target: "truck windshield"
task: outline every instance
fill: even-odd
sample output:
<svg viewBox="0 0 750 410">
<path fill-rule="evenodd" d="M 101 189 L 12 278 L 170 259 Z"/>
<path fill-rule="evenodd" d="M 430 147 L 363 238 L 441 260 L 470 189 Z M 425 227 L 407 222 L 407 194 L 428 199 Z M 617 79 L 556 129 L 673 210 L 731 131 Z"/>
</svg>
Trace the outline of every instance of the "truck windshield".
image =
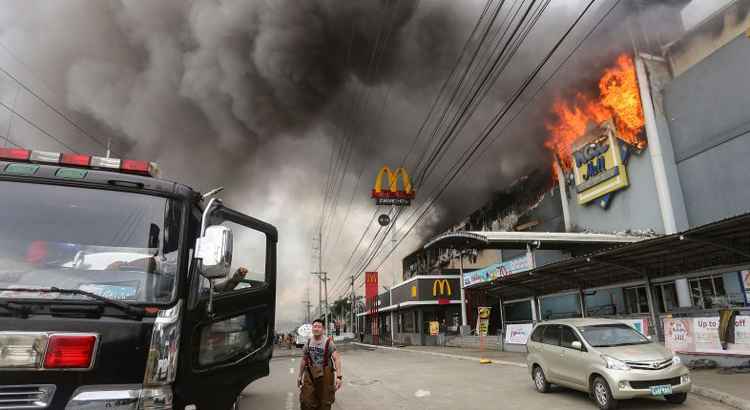
<svg viewBox="0 0 750 410">
<path fill-rule="evenodd" d="M 163 303 L 172 300 L 175 289 L 181 221 L 179 203 L 165 198 L 125 192 L 40 184 L 0 181 L 0 267 L 0 288 L 47 288 L 51 287 L 80 289 L 110 298 L 135 303 Z M 0 299 L 88 299 L 75 295 L 62 295 L 54 293 L 6 291 L 0 292 Z"/>
</svg>

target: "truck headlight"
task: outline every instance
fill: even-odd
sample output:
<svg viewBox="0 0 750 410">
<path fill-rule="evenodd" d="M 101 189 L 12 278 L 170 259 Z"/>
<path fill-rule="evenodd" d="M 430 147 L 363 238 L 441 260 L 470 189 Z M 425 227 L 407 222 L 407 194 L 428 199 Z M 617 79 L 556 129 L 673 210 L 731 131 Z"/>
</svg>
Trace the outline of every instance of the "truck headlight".
<svg viewBox="0 0 750 410">
<path fill-rule="evenodd" d="M 630 370 L 630 367 L 624 362 L 606 355 L 600 356 L 605 360 L 607 369 L 618 370 L 625 371 Z"/>
<path fill-rule="evenodd" d="M 159 312 L 154 324 L 151 339 L 144 378 L 144 386 L 158 386 L 173 383 L 176 377 L 180 337 L 180 322 L 182 301 L 179 301 L 174 307 Z"/>
</svg>

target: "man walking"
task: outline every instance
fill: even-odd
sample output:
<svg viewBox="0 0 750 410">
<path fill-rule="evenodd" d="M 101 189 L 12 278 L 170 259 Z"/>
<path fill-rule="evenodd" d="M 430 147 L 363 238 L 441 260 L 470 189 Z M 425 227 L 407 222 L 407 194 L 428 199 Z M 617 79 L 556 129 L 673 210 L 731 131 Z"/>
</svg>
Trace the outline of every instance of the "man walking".
<svg viewBox="0 0 750 410">
<path fill-rule="evenodd" d="M 298 386 L 301 390 L 300 395 L 301 410 L 329 410 L 335 399 L 335 392 L 341 388 L 343 376 L 341 357 L 331 337 L 324 337 L 324 322 L 320 319 L 315 319 L 312 324 L 312 337 L 308 340 L 303 349 L 303 358 L 300 362 L 299 376 L 297 382 Z"/>
</svg>

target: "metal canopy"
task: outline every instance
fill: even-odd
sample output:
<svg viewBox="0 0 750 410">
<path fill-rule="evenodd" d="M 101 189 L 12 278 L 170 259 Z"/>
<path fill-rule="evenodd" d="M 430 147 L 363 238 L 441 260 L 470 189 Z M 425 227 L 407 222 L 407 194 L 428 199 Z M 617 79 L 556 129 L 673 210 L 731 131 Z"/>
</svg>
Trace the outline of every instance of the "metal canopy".
<svg viewBox="0 0 750 410">
<path fill-rule="evenodd" d="M 748 213 L 688 230 L 682 233 L 669 235 L 598 251 L 582 256 L 542 266 L 532 270 L 504 277 L 473 287 L 471 291 L 482 290 L 499 295 L 507 300 L 554 293 L 572 289 L 602 286 L 623 282 L 676 275 L 709 268 L 728 267 L 750 263 L 750 213 Z"/>
<path fill-rule="evenodd" d="M 476 233 L 463 231 L 451 232 L 440 235 L 436 237 L 424 245 L 424 249 L 434 248 L 432 247 L 443 248 L 463 249 L 470 248 L 484 248 L 487 246 L 488 242 L 487 238 L 480 233 Z"/>
<path fill-rule="evenodd" d="M 646 238 L 636 236 L 587 233 L 532 232 L 497 231 L 483 232 L 474 232 L 461 231 L 442 234 L 432 239 L 424 245 L 424 249 L 435 248 L 469 248 L 492 249 L 525 249 L 529 244 L 541 249 L 571 250 L 584 249 L 588 251 L 602 247 L 610 247 L 614 244 L 627 244 L 643 240 Z"/>
</svg>

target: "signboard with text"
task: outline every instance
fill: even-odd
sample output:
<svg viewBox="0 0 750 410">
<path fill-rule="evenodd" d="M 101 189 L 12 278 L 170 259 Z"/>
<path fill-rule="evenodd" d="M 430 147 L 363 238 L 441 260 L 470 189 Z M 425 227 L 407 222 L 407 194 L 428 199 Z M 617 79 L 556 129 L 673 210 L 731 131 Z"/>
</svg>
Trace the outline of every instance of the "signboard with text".
<svg viewBox="0 0 750 410">
<path fill-rule="evenodd" d="M 493 264 L 486 268 L 470 272 L 465 272 L 463 278 L 463 283 L 465 287 L 494 280 L 497 278 L 504 277 L 516 273 L 531 269 L 532 265 L 527 255 L 522 255 L 497 264 Z"/>
<path fill-rule="evenodd" d="M 527 343 L 533 328 L 533 324 L 529 323 L 527 324 L 510 324 L 506 325 L 505 338 L 505 343 L 512 344 L 520 344 L 524 345 Z"/>
<path fill-rule="evenodd" d="M 673 352 L 694 353 L 706 353 L 729 354 L 750 355 L 750 316 L 737 316 L 735 320 L 734 343 L 729 343 L 726 350 L 722 349 L 719 333 L 719 327 L 720 321 L 718 316 L 714 317 L 686 318 L 667 318 L 663 319 L 665 335 L 665 346 Z"/>
<path fill-rule="evenodd" d="M 628 179 L 618 140 L 615 136 L 615 129 L 611 121 L 607 121 L 598 128 L 576 141 L 572 148 L 575 184 L 579 204 L 585 204 L 602 196 L 628 186 Z"/>
<path fill-rule="evenodd" d="M 478 307 L 477 333 L 478 336 L 487 336 L 489 332 L 489 324 L 491 311 L 491 307 Z"/>
</svg>

